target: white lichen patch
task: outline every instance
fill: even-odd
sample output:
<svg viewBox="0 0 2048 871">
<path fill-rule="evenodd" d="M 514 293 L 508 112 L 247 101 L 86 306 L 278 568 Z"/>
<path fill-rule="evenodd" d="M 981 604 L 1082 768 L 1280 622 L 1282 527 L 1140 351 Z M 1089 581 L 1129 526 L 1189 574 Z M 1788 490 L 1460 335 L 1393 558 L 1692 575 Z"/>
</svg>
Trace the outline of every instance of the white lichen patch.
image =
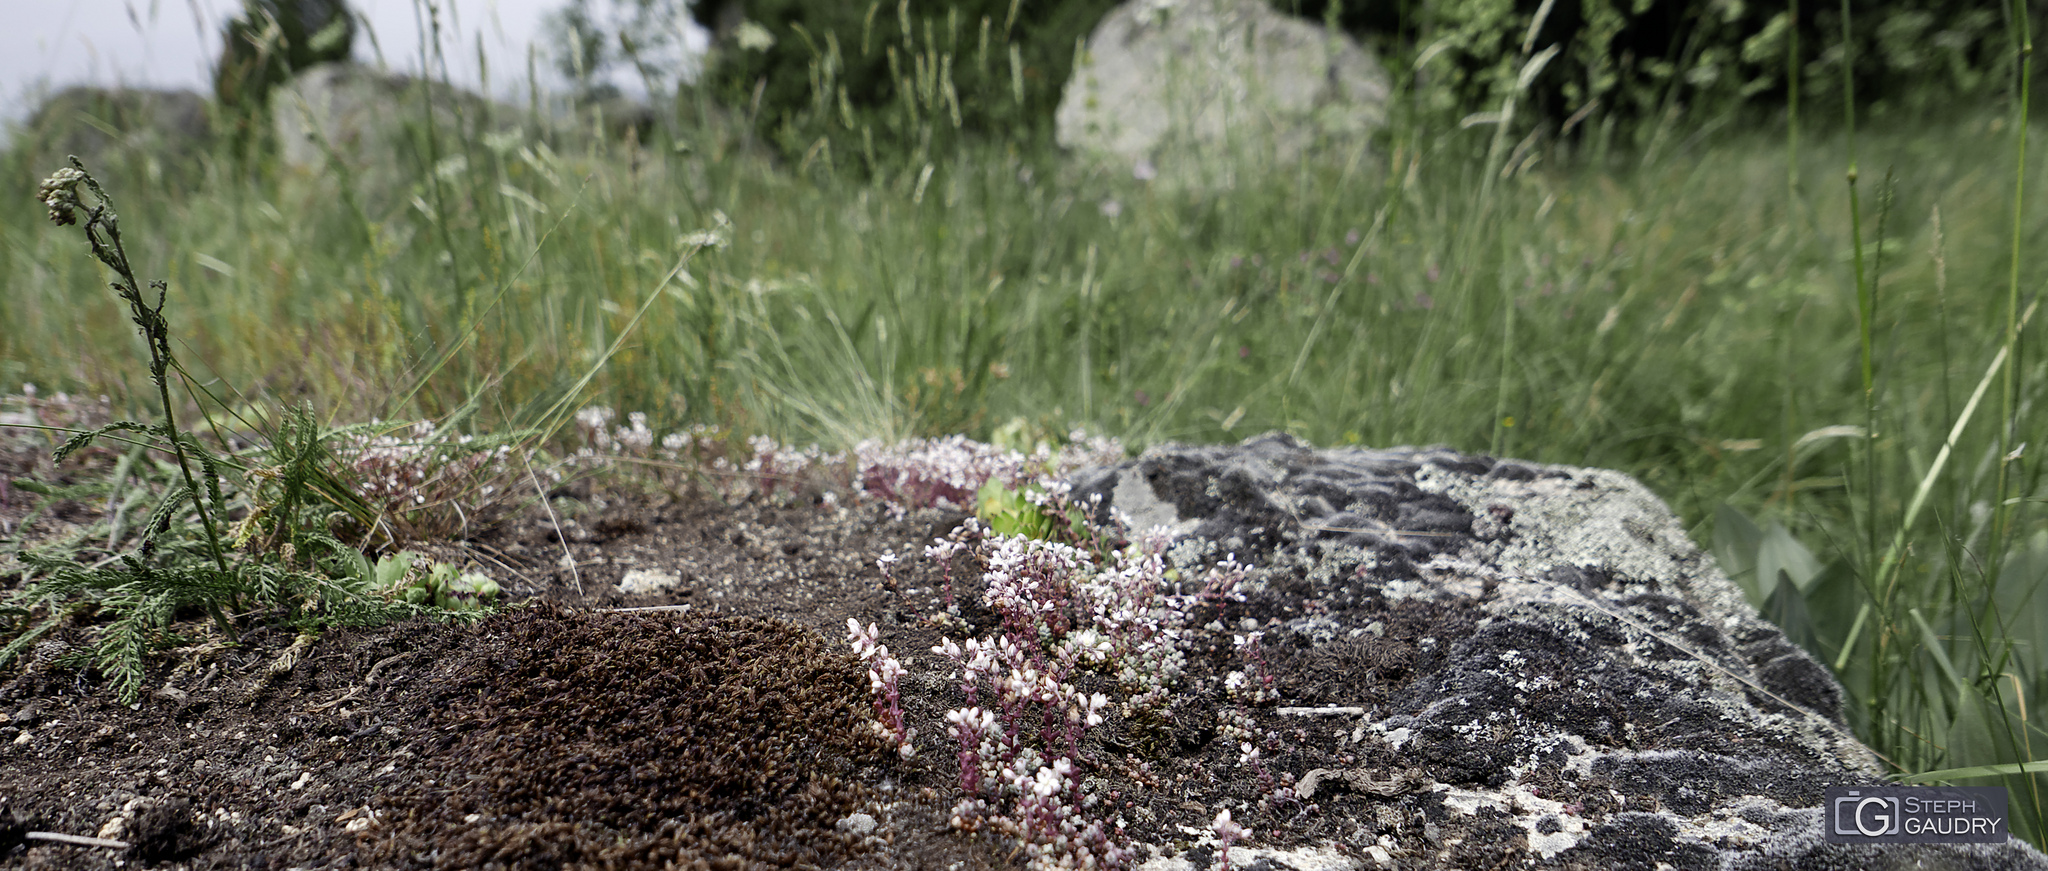
<svg viewBox="0 0 2048 871">
<path fill-rule="evenodd" d="M 636 568 L 627 571 L 617 584 L 621 593 L 632 595 L 664 592 L 680 585 L 681 579 L 677 573 L 655 569 L 645 569 Z"/>
<path fill-rule="evenodd" d="M 1575 846 L 1587 836 L 1593 826 L 1568 804 L 1537 795 L 1531 788 L 1518 783 L 1510 783 L 1497 790 L 1478 791 L 1446 786 L 1441 789 L 1444 807 L 1475 816 L 1483 806 L 1505 812 L 1515 824 L 1526 831 L 1530 850 L 1546 860 Z"/>
<path fill-rule="evenodd" d="M 1112 495 L 1112 503 L 1128 517 L 1131 529 L 1149 529 L 1160 526 L 1170 529 L 1175 537 L 1185 536 L 1199 526 L 1199 519 L 1182 520 L 1174 506 L 1159 499 L 1141 475 L 1132 472 L 1120 474 Z"/>
<path fill-rule="evenodd" d="M 1672 816 L 1681 838 L 1698 840 L 1705 843 L 1749 849 L 1762 846 L 1779 834 L 1773 828 L 1757 823 L 1755 819 L 1769 820 L 1782 817 L 1793 810 L 1772 799 L 1759 796 L 1747 796 L 1718 806 L 1709 812 L 1696 817 Z"/>
<path fill-rule="evenodd" d="M 1356 871 L 1362 867 L 1357 861 L 1344 855 L 1333 844 L 1319 847 L 1281 850 L 1234 845 L 1229 848 L 1230 866 L 1236 868 L 1273 867 L 1291 869 L 1295 871 Z M 1198 871 L 1197 865 L 1182 855 L 1160 855 L 1136 866 L 1137 871 Z M 1208 830 L 1182 826 L 1181 831 L 1194 837 L 1194 843 L 1214 849 L 1221 845 Z M 1215 868 L 1214 859 L 1207 867 Z"/>
</svg>

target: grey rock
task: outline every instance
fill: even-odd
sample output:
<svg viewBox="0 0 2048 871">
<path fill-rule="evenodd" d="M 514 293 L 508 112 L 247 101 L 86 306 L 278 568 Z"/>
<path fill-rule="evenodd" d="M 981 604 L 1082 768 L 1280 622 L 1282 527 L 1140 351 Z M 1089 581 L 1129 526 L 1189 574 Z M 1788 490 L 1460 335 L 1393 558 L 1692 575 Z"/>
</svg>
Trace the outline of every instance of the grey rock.
<svg viewBox="0 0 2048 871">
<path fill-rule="evenodd" d="M 1389 78 L 1371 54 L 1345 34 L 1329 32 L 1320 24 L 1284 15 L 1260 0 L 1131 0 L 1107 14 L 1085 42 L 1056 113 L 1056 141 L 1063 146 L 1131 168 L 1146 160 L 1165 178 L 1191 178 L 1233 152 L 1257 160 L 1294 160 L 1320 141 L 1357 142 L 1383 122 Z"/>
<path fill-rule="evenodd" d="M 204 154 L 213 142 L 212 118 L 205 97 L 190 90 L 80 87 L 65 88 L 41 102 L 14 137 L 10 147 L 18 153 L 35 155 L 37 170 L 44 173 L 65 165 L 66 155 L 78 155 L 91 171 L 115 186 L 118 171 L 141 163 L 145 174 L 157 174 Z"/>
<path fill-rule="evenodd" d="M 488 151 L 507 156 L 544 144 L 557 149 L 581 147 L 599 136 L 647 140 L 656 118 L 648 107 L 620 100 L 573 110 L 550 102 L 537 108 L 507 105 L 447 84 L 382 72 L 359 64 L 321 64 L 271 91 L 271 116 L 281 164 L 298 174 L 346 176 L 379 208 L 430 172 L 458 174 L 469 157 L 461 142 L 481 142 Z M 427 148 L 428 120 L 441 145 L 437 153 Z"/>
<path fill-rule="evenodd" d="M 870 814 L 863 812 L 857 812 L 837 821 L 836 826 L 839 830 L 858 837 L 866 837 L 874 832 L 878 824 L 876 819 Z"/>
<path fill-rule="evenodd" d="M 2026 844 L 1844 846 L 1822 842 L 1820 804 L 1827 787 L 1878 784 L 1884 771 L 1843 722 L 1841 689 L 1827 669 L 1755 613 L 1736 586 L 1691 542 L 1667 507 L 1636 480 L 1613 471 L 1504 461 L 1437 448 L 1319 449 L 1277 432 L 1222 447 L 1164 446 L 1073 478 L 1079 499 L 1101 494 L 1103 512 L 1172 531 L 1180 540 L 1168 553 L 1185 566 L 1231 554 L 1257 565 L 1254 594 L 1317 600 L 1320 613 L 1284 625 L 1301 645 L 1339 646 L 1370 631 L 1367 621 L 1393 603 L 1422 603 L 1456 630 L 1411 640 L 1432 659 L 1352 725 L 1351 742 L 1376 770 L 1324 771 L 1318 789 L 1398 793 L 1399 818 L 1426 817 L 1422 827 L 1380 828 L 1408 855 L 1432 856 L 1454 841 L 1521 855 L 1514 866 L 1683 869 L 2048 868 L 2048 858 Z"/>
<path fill-rule="evenodd" d="M 678 573 L 659 569 L 634 568 L 626 571 L 617 584 L 620 592 L 629 595 L 654 594 L 666 592 L 680 586 L 682 579 Z"/>
<path fill-rule="evenodd" d="M 493 132 L 516 134 L 521 128 L 519 113 L 459 89 L 382 72 L 357 64 L 322 64 L 304 72 L 270 93 L 271 111 L 281 162 L 292 170 L 317 173 L 330 169 L 345 170 L 373 186 L 390 181 L 383 177 L 410 166 L 409 175 L 418 173 L 422 149 L 415 149 L 414 135 L 424 136 L 425 107 L 431 106 L 436 132 L 452 141 Z"/>
</svg>

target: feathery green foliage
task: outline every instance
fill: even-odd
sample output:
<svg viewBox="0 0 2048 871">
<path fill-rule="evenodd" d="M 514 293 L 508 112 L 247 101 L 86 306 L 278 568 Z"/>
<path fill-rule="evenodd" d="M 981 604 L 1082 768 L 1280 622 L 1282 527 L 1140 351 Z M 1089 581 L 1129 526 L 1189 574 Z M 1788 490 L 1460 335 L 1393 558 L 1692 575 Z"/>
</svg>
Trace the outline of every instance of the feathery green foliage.
<svg viewBox="0 0 2048 871">
<path fill-rule="evenodd" d="M 175 425 L 172 378 L 191 379 L 172 353 L 165 311 L 169 284 L 152 281 L 153 301 L 140 290 L 122 241 L 118 215 L 98 181 L 73 157 L 73 167 L 50 176 L 39 192 L 53 222 L 68 226 L 84 211 L 84 231 L 93 252 L 116 276 L 113 288 L 129 309 L 149 351 L 149 374 L 163 413 L 157 425 L 124 420 L 76 432 L 53 452 L 58 465 L 103 441 L 119 439 L 172 458 L 153 506 L 138 531 L 136 547 L 92 564 L 84 564 L 66 544 L 17 556 L 26 584 L 8 598 L 3 611 L 19 625 L 0 653 L 0 667 L 12 662 L 46 634 L 82 612 L 95 611 L 111 619 L 93 628 L 93 642 L 79 661 L 98 670 L 123 702 L 134 703 L 141 693 L 146 653 L 176 640 L 171 629 L 181 612 L 204 612 L 222 635 L 233 638 L 243 617 L 256 616 L 313 631 L 329 623 L 360 624 L 410 616 L 427 610 L 403 601 L 376 601 L 370 594 L 371 570 L 360 551 L 331 534 L 328 507 L 350 503 L 348 489 L 335 479 L 334 460 L 308 405 L 287 411 L 262 455 L 270 464 L 252 468 Z M 78 487 L 60 489 L 23 482 L 25 488 L 48 497 L 83 495 Z M 242 514 L 231 541 L 224 541 L 220 523 L 238 508 Z M 76 194 L 82 185 L 97 201 L 88 208 Z M 123 484 L 133 466 L 117 466 L 115 485 Z M 240 472 L 238 487 L 225 484 L 227 472 Z"/>
</svg>

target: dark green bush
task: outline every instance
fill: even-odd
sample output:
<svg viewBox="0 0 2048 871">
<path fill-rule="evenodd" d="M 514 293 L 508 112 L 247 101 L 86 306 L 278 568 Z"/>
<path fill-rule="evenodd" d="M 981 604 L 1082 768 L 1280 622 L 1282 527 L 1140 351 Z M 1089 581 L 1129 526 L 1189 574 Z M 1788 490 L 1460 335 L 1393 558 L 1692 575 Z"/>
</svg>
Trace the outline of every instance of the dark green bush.
<svg viewBox="0 0 2048 871">
<path fill-rule="evenodd" d="M 1391 70 L 1416 72 L 1410 107 L 1426 125 L 1498 109 L 1535 57 L 1556 48 L 1517 99 L 1518 119 L 1557 128 L 1580 121 L 1659 122 L 1672 110 L 1699 116 L 1742 108 L 1780 109 L 1793 94 L 1789 76 L 1798 69 L 1798 95 L 1808 117 L 1839 117 L 1844 58 L 1853 58 L 1853 84 L 1860 112 L 1916 114 L 1995 99 L 2011 85 L 2016 28 L 2008 25 L 2017 10 L 2040 18 L 2048 0 L 2025 0 L 2026 10 L 1951 0 L 1850 0 L 1847 49 L 1840 1 L 1745 0 L 1458 0 L 1395 2 L 1270 0 L 1278 9 L 1307 18 L 1329 20 L 1382 51 Z M 1115 4 L 1114 0 L 871 0 L 752 0 L 693 4 L 694 15 L 721 34 L 704 80 L 720 100 L 751 116 L 757 132 L 795 160 L 874 166 L 877 161 L 919 163 L 960 135 L 1043 142 L 1072 63 L 1074 46 Z"/>
<path fill-rule="evenodd" d="M 727 21 L 704 80 L 723 101 L 750 113 L 759 132 L 793 158 L 871 167 L 895 162 L 920 163 L 964 136 L 1049 141 L 1053 114 L 1072 66 L 1074 47 L 1116 3 L 1112 0 L 907 0 L 848 4 L 842 0 L 755 0 L 746 4 L 743 19 Z M 709 26 L 718 12 L 705 2 L 693 7 Z"/>
<path fill-rule="evenodd" d="M 1864 110 L 1918 112 L 1994 98 L 2010 85 L 2015 29 L 2007 27 L 2012 8 L 1955 0 L 1850 0 L 1849 52 L 1843 46 L 1843 3 L 1811 0 L 1794 5 L 1786 0 L 1713 0 L 1703 3 L 1669 0 L 1456 0 L 1396 3 L 1330 0 L 1274 0 L 1281 9 L 1317 19 L 1333 13 L 1345 30 L 1382 46 L 1393 68 L 1417 70 L 1416 106 L 1427 114 L 1462 114 L 1495 109 L 1514 87 L 1529 58 L 1554 45 L 1559 48 L 1518 102 L 1521 116 L 1561 124 L 1597 100 L 1591 117 L 1659 119 L 1670 106 L 1715 113 L 1741 105 L 1782 106 L 1789 96 L 1790 49 L 1797 38 L 1800 100 L 1839 108 L 1844 56 L 1852 57 L 1856 100 Z M 2026 11 L 2038 20 L 2048 3 L 2031 0 Z"/>
<path fill-rule="evenodd" d="M 243 13 L 227 25 L 215 77 L 216 97 L 223 106 L 259 112 L 271 88 L 289 79 L 293 73 L 320 63 L 348 60 L 357 26 L 345 0 L 245 0 Z"/>
</svg>

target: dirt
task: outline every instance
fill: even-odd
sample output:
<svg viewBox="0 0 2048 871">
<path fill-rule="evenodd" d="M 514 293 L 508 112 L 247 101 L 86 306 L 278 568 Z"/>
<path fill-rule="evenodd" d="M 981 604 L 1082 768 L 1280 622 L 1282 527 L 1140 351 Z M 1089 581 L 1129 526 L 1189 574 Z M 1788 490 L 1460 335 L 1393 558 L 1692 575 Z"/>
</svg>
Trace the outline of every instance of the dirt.
<svg viewBox="0 0 2048 871">
<path fill-rule="evenodd" d="M 915 554 L 968 516 L 933 508 L 898 516 L 875 502 L 815 491 L 725 501 L 583 488 L 471 539 L 429 548 L 437 559 L 466 561 L 496 576 L 515 605 L 472 626 L 422 621 L 303 637 L 258 625 L 229 643 L 192 614 L 182 644 L 152 657 L 141 703 L 119 705 L 95 670 L 60 667 L 61 655 L 89 638 L 96 621 L 83 615 L 0 675 L 0 866 L 28 868 L 633 867 L 1010 868 L 1026 863 L 1016 841 L 987 825 L 965 832 L 949 824 L 961 777 L 941 717 L 965 699 L 933 645 L 998 632 L 971 565 L 958 570 L 948 615 L 944 577 L 933 563 L 908 557 L 884 575 L 876 557 Z M 1132 723 L 1115 711 L 1080 744 L 1090 818 L 1121 820 L 1115 842 L 1174 846 L 1210 856 L 1197 837 L 1229 805 L 1259 844 L 1281 846 L 1370 837 L 1378 796 L 1325 789 L 1317 804 L 1288 799 L 1245 767 L 1224 722 L 1263 736 L 1265 772 L 1366 766 L 1329 737 L 1335 724 L 1222 701 L 1222 676 L 1243 667 L 1228 633 L 1299 616 L 1304 601 L 1269 592 L 1197 616 L 1179 697 L 1164 715 Z M 1466 631 L 1420 608 L 1377 614 L 1390 631 L 1342 646 L 1271 648 L 1267 668 L 1287 705 L 1368 705 L 1429 668 L 1429 656 L 1404 639 Z M 924 735 L 918 756 L 905 760 L 872 727 L 874 697 L 846 639 L 848 618 L 875 625 L 909 671 L 902 684 L 904 718 Z M 31 499 L 18 488 L 0 495 L 0 532 L 34 541 L 62 537 L 104 509 L 90 500 L 64 500 L 20 528 Z M 109 454 L 57 471 L 39 450 L 15 444 L 0 455 L 0 480 L 90 481 L 115 460 Z M 670 572 L 674 587 L 627 596 L 617 586 L 635 568 Z M 127 848 L 62 844 L 30 832 L 117 839 Z M 1081 690 L 1117 692 L 1111 676 L 1083 675 Z"/>
<path fill-rule="evenodd" d="M 471 564 L 497 577 L 513 606 L 472 625 L 420 621 L 307 636 L 257 626 L 228 643 L 196 614 L 179 626 L 187 642 L 153 657 L 140 704 L 117 704 L 97 672 L 59 665 L 96 625 L 86 614 L 0 674 L 0 866 L 28 868 L 1019 868 L 1027 851 L 990 821 L 966 828 L 951 823 L 962 779 L 943 715 L 967 701 L 938 643 L 999 634 L 998 616 L 981 604 L 980 567 L 961 559 L 950 586 L 937 564 L 914 556 L 968 517 L 957 510 L 898 511 L 844 492 L 810 489 L 728 499 L 584 484 L 474 537 L 428 548 L 436 559 Z M 1454 758 L 1417 767 L 1381 742 L 1346 740 L 1361 710 L 1368 711 L 1442 669 L 1453 643 L 1474 633 L 1478 610 L 1367 595 L 1320 595 L 1304 580 L 1198 606 L 1181 646 L 1186 658 L 1169 706 L 1153 714 L 1116 707 L 1080 741 L 1077 800 L 1139 864 L 1160 853 L 1184 857 L 1198 870 L 1216 865 L 1214 827 L 1219 809 L 1252 832 L 1243 843 L 1277 849 L 1327 846 L 1365 867 L 1517 867 L 1527 865 L 1525 831 L 1502 819 L 1452 812 L 1429 784 L 1476 782 Z M 900 705 L 920 752 L 905 759 L 874 729 L 875 697 L 847 639 L 847 620 L 873 625 L 906 667 Z M 60 473 L 33 451 L 0 452 L 0 479 L 90 480 L 114 460 L 99 456 Z M 58 537 L 95 517 L 100 505 L 72 500 L 30 522 L 28 540 Z M 1369 631 L 1317 644 L 1282 625 L 1314 613 Z M 1254 702 L 1224 687 L 1233 670 L 1271 678 L 1272 697 Z M 0 493 L 0 533 L 14 536 L 32 499 Z M 674 585 L 628 596 L 619 582 L 643 569 L 668 573 Z M 1261 666 L 1233 647 L 1233 634 L 1268 632 Z M 1079 690 L 1123 697 L 1113 674 L 1079 673 Z M 1655 809 L 1653 797 L 1626 797 L 1589 815 Z M 126 847 L 59 844 L 31 832 L 107 838 Z M 1602 783 L 1572 783 L 1556 791 L 1622 796 Z M 1599 867 L 1599 857 L 1565 855 L 1551 865 Z M 886 553 L 904 557 L 886 574 L 876 561 Z M 1304 779 L 1326 769 L 1312 796 Z"/>
</svg>

